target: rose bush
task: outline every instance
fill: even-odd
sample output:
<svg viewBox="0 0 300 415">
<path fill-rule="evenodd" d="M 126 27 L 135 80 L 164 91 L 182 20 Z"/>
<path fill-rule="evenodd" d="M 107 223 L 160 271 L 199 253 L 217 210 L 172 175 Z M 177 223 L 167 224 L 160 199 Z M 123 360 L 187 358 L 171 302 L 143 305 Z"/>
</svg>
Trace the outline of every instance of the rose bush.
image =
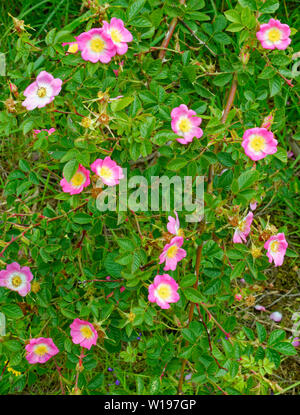
<svg viewBox="0 0 300 415">
<path fill-rule="evenodd" d="M 44 26 L 36 33 L 28 16 L 10 17 L 10 53 L 6 53 L 6 87 L 1 93 L 1 171 L 0 310 L 0 360 L 0 394 L 19 392 L 66 394 L 128 393 L 135 394 L 255 394 L 284 393 L 284 386 L 272 376 L 286 357 L 297 355 L 297 348 L 280 325 L 269 321 L 272 310 L 255 303 L 255 289 L 268 290 L 269 279 L 287 262 L 290 270 L 297 261 L 297 200 L 296 161 L 287 157 L 291 147 L 297 157 L 299 133 L 295 124 L 298 100 L 295 19 L 289 17 L 277 0 L 241 0 L 233 2 L 195 0 L 179 1 L 113 0 L 109 3 L 92 0 L 83 2 L 67 25 L 54 27 Z M 192 177 L 194 192 L 196 176 L 204 176 L 204 219 L 191 224 L 186 219 L 187 210 L 174 210 L 174 195 L 167 211 L 121 209 L 118 188 L 125 179 L 124 169 L 128 179 L 141 175 L 151 184 L 151 177 Z M 116 210 L 100 211 L 97 202 L 101 193 L 110 188 L 116 191 Z M 131 185 L 127 195 L 138 204 L 139 192 Z"/>
</svg>

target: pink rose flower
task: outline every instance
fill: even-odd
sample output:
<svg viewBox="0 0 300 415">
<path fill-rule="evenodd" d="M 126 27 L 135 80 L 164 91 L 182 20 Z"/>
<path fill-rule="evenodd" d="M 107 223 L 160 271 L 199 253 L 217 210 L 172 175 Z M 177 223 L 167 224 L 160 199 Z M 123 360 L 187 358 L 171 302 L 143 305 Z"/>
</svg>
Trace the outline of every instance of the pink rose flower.
<svg viewBox="0 0 300 415">
<path fill-rule="evenodd" d="M 89 32 L 84 32 L 77 37 L 78 47 L 81 52 L 81 56 L 85 61 L 89 61 L 95 63 L 99 61 L 102 63 L 109 63 L 111 59 L 116 53 L 116 48 L 110 38 L 105 32 L 102 28 L 95 28 L 88 31 Z"/>
<path fill-rule="evenodd" d="M 241 243 L 246 242 L 246 239 L 249 233 L 250 233 L 250 229 L 253 218 L 253 213 L 249 212 L 247 216 L 239 222 L 239 224 L 234 233 L 233 240 L 234 243 Z"/>
<path fill-rule="evenodd" d="M 176 268 L 179 261 L 186 257 L 186 251 L 183 249 L 181 247 L 183 243 L 183 237 L 178 236 L 173 238 L 169 244 L 166 244 L 159 258 L 159 264 L 165 262 L 165 265 L 164 270 L 166 271 L 170 270 L 174 271 Z"/>
<path fill-rule="evenodd" d="M 51 74 L 45 71 L 41 71 L 34 82 L 27 87 L 23 93 L 26 98 L 22 103 L 22 106 L 26 107 L 28 111 L 37 108 L 42 108 L 53 101 L 55 96 L 56 96 L 60 93 L 62 85 L 62 80 L 58 78 L 54 78 Z"/>
<path fill-rule="evenodd" d="M 245 151 L 245 153 L 251 160 L 256 161 L 264 158 L 268 155 L 273 154 L 277 152 L 277 141 L 274 137 L 273 133 L 265 128 L 260 128 L 256 127 L 256 128 L 249 129 L 244 132 L 242 145 Z"/>
<path fill-rule="evenodd" d="M 283 50 L 287 48 L 291 42 L 291 40 L 289 37 L 291 32 L 289 26 L 285 24 L 281 24 L 279 20 L 276 20 L 271 18 L 267 24 L 260 25 L 260 30 L 256 34 L 257 39 L 261 42 L 262 47 L 265 49 L 278 49 Z"/>
<path fill-rule="evenodd" d="M 266 308 L 264 306 L 260 305 L 255 305 L 255 307 L 254 307 L 257 311 L 261 311 L 265 312 L 266 310 Z"/>
<path fill-rule="evenodd" d="M 264 247 L 267 251 L 267 256 L 270 264 L 273 260 L 276 267 L 281 266 L 283 263 L 284 258 L 288 244 L 285 238 L 285 237 L 284 233 L 278 233 L 277 235 L 271 236 L 268 240 L 264 245 Z"/>
<path fill-rule="evenodd" d="M 62 187 L 63 192 L 68 193 L 72 195 L 81 193 L 84 188 L 87 187 L 90 183 L 90 172 L 80 164 L 76 172 L 69 182 L 65 179 L 66 178 L 61 179 L 60 184 Z"/>
<path fill-rule="evenodd" d="M 58 352 L 59 354 L 59 350 L 56 346 L 51 338 L 38 337 L 40 338 L 35 338 L 31 339 L 29 343 L 25 346 L 26 352 L 26 357 L 27 361 L 31 364 L 40 363 L 44 363 L 49 360 L 53 356 L 55 356 Z"/>
<path fill-rule="evenodd" d="M 103 20 L 103 30 L 109 37 L 113 43 L 116 49 L 116 53 L 119 55 L 123 55 L 127 52 L 128 48 L 127 42 L 131 42 L 133 39 L 132 34 L 124 26 L 124 22 L 120 19 L 115 18 L 113 17 L 109 23 Z"/>
<path fill-rule="evenodd" d="M 105 185 L 110 186 L 114 186 L 118 184 L 120 180 L 124 178 L 123 172 L 121 167 L 117 165 L 118 164 L 114 161 L 108 156 L 103 160 L 101 159 L 96 159 L 91 165 L 91 170 L 99 176 Z"/>
<path fill-rule="evenodd" d="M 202 129 L 198 127 L 201 124 L 202 120 L 199 116 L 197 116 L 195 111 L 189 109 L 185 104 L 182 104 L 178 107 L 174 108 L 171 112 L 171 119 L 172 117 L 171 126 L 173 131 L 180 136 L 184 138 L 177 138 L 177 141 L 182 144 L 186 144 L 192 141 L 194 137 L 198 138 L 202 137 L 203 133 Z"/>
<path fill-rule="evenodd" d="M 156 302 L 158 306 L 159 306 L 163 309 L 169 309 L 170 307 L 169 303 L 175 303 L 179 301 L 180 297 L 177 291 L 178 285 L 172 277 L 167 274 L 157 275 L 154 280 L 153 284 L 150 285 L 148 289 L 149 291 L 148 300 L 153 303 Z"/>
<path fill-rule="evenodd" d="M 299 337 L 295 337 L 292 341 L 292 342 L 291 344 L 295 347 L 300 347 L 300 339 Z"/>
<path fill-rule="evenodd" d="M 253 212 L 257 207 L 257 201 L 255 200 L 256 201 L 251 201 L 250 204 L 250 208 Z"/>
<path fill-rule="evenodd" d="M 270 319 L 276 322 L 280 322 L 282 319 L 282 314 L 279 312 L 276 311 L 274 312 L 270 315 Z"/>
<path fill-rule="evenodd" d="M 39 130 L 33 130 L 34 135 L 36 135 L 40 133 L 42 131 L 46 131 L 48 132 L 48 136 L 49 135 L 53 134 L 56 130 L 55 128 L 50 128 L 49 130 L 45 129 Z"/>
<path fill-rule="evenodd" d="M 22 296 L 26 296 L 29 292 L 31 288 L 30 282 L 32 281 L 33 277 L 29 267 L 25 266 L 26 267 L 21 267 L 18 263 L 14 262 L 7 265 L 6 269 L 0 271 L 0 286 L 5 287 L 11 290 L 16 291 Z"/>
<path fill-rule="evenodd" d="M 177 212 L 174 210 L 176 218 L 176 219 L 171 216 L 168 216 L 168 220 L 167 227 L 168 232 L 177 236 L 182 236 L 182 231 L 180 228 L 180 224 Z"/>
<path fill-rule="evenodd" d="M 71 330 L 71 334 L 72 340 L 74 344 L 79 344 L 83 347 L 89 349 L 91 349 L 92 345 L 96 345 L 98 334 L 93 325 L 87 321 L 81 320 L 77 317 L 70 326 Z"/>
</svg>

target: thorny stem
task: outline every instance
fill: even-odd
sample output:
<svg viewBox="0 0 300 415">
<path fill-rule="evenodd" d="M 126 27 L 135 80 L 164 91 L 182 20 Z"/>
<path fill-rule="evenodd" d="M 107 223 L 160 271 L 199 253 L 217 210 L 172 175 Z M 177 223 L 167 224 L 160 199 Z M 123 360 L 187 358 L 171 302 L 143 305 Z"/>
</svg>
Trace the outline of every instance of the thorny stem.
<svg viewBox="0 0 300 415">
<path fill-rule="evenodd" d="M 209 345 L 209 347 L 211 354 L 219 368 L 219 369 L 223 369 L 223 370 L 227 371 L 229 370 L 225 368 L 220 365 L 218 361 L 213 354 L 213 351 L 211 343 L 211 339 L 209 331 L 203 317 L 201 313 L 199 304 L 196 304 L 196 305 L 198 312 L 198 313 L 205 328 L 207 334 Z"/>
<path fill-rule="evenodd" d="M 125 280 L 121 279 L 108 280 L 106 279 L 93 279 L 91 280 L 86 280 L 78 282 L 79 284 L 83 284 L 91 282 L 122 282 Z"/>
<path fill-rule="evenodd" d="M 80 353 L 78 365 L 76 369 L 76 376 L 74 390 L 75 394 L 77 394 L 78 390 L 78 385 L 79 373 L 83 370 L 82 359 L 85 357 L 84 352 L 84 348 L 81 348 L 81 353 Z"/>
<path fill-rule="evenodd" d="M 61 392 L 62 395 L 65 395 L 65 392 L 64 387 L 62 381 L 61 367 L 58 366 L 55 360 L 54 360 L 57 372 L 58 372 L 59 376 L 59 380 L 60 384 Z"/>
<path fill-rule="evenodd" d="M 30 230 L 41 225 L 42 223 L 42 221 L 39 222 L 30 226 L 26 229 L 20 234 L 14 238 L 13 236 L 11 240 L 12 241 L 9 241 L 5 247 L 4 247 L 0 253 L 0 257 L 3 257 L 3 255 L 7 248 L 14 242 L 20 239 Z M 48 223 L 47 224 L 51 222 L 59 219 L 65 216 L 67 214 L 63 214 L 52 218 L 49 218 L 46 223 Z M 76 211 L 87 204 L 87 201 L 82 204 L 68 212 L 67 213 L 75 212 Z"/>
<path fill-rule="evenodd" d="M 229 113 L 233 104 L 237 88 L 237 80 L 235 75 L 234 75 L 227 101 L 221 120 L 221 121 L 224 125 L 226 121 Z M 208 192 L 211 193 L 213 189 L 213 180 L 214 170 L 213 165 L 210 165 L 209 169 L 208 180 Z"/>
<path fill-rule="evenodd" d="M 199 38 L 196 34 L 183 20 L 184 19 L 178 18 L 179 20 L 186 28 L 199 43 L 203 45 L 210 51 L 212 55 L 216 56 L 216 53 L 212 51 L 206 43 Z"/>
<path fill-rule="evenodd" d="M 174 17 L 171 22 L 169 26 L 168 30 L 163 41 L 161 45 L 161 49 L 162 48 L 159 53 L 158 58 L 162 60 L 164 59 L 166 53 L 166 49 L 168 46 L 175 29 L 176 26 L 178 22 L 178 18 L 176 17 Z M 185 2 L 185 0 L 179 0 L 180 4 L 184 4 Z"/>
<path fill-rule="evenodd" d="M 202 249 L 203 245 L 201 244 L 200 246 L 199 244 L 197 248 L 196 261 L 195 267 L 196 271 L 196 281 L 193 287 L 196 289 L 198 285 L 199 277 L 199 271 L 201 259 Z M 187 359 L 184 359 L 182 363 L 179 382 L 178 385 L 178 394 L 182 394 L 182 387 L 184 375 L 184 372 L 187 361 Z M 189 327 L 189 325 L 192 320 L 194 311 L 195 303 L 191 303 L 190 306 L 188 321 L 187 327 Z M 186 348 L 189 344 L 188 340 L 185 345 Z"/>
<path fill-rule="evenodd" d="M 1 380 L 4 373 L 9 363 L 9 359 L 5 364 L 0 376 L 0 380 Z"/>
</svg>

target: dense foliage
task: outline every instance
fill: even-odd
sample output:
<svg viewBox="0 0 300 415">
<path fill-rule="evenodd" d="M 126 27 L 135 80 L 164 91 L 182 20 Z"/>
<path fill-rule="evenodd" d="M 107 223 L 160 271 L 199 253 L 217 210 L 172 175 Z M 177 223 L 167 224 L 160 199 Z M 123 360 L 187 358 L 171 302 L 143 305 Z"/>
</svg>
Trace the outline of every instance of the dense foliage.
<svg viewBox="0 0 300 415">
<path fill-rule="evenodd" d="M 95 0 L 79 2 L 28 2 L 4 12 L 1 47 L 6 59 L 6 70 L 2 77 L 0 124 L 1 144 L 0 175 L 1 209 L 0 270 L 13 263 L 29 268 L 33 276 L 29 293 L 24 296 L 4 286 L 0 287 L 0 393 L 92 394 L 115 393 L 138 394 L 255 394 L 284 393 L 287 386 L 273 376 L 287 357 L 297 357 L 297 349 L 290 338 L 291 318 L 297 307 L 296 303 L 286 312 L 289 316 L 285 323 L 270 323 L 269 314 L 278 309 L 255 310 L 257 294 L 268 291 L 279 270 L 286 268 L 299 291 L 296 269 L 299 228 L 297 224 L 299 208 L 297 172 L 300 133 L 296 124 L 299 103 L 296 2 L 285 2 L 279 7 L 279 0 L 203 1 L 113 0 L 109 3 Z M 165 271 L 160 256 L 173 237 L 167 230 L 168 216 L 175 217 L 172 204 L 169 211 L 126 211 L 119 209 L 117 180 L 117 211 L 100 212 L 95 201 L 101 192 L 92 162 L 109 157 L 127 171 L 128 179 L 141 175 L 149 181 L 154 176 L 204 177 L 204 219 L 193 224 L 185 221 L 187 212 L 177 210 L 186 254 L 173 269 Z M 121 19 L 133 38 L 125 55 L 114 55 L 108 63 L 84 61 L 80 51 L 69 50 L 63 43 L 74 42 L 80 34 L 102 26 L 113 18 Z M 26 97 L 22 94 L 43 70 L 63 82 L 54 100 L 41 108 L 28 109 L 22 105 Z M 171 111 L 183 103 L 200 117 L 203 135 L 186 144 L 177 141 L 178 135 L 171 126 Z M 275 152 L 255 161 L 248 156 L 241 144 L 246 130 L 263 126 L 273 133 L 278 143 Z M 291 42 L 284 50 L 263 48 L 256 35 L 261 25 L 272 18 L 289 25 Z M 148 299 L 149 289 L 156 276 L 167 273 L 177 282 L 180 299 L 164 309 Z M 52 339 L 59 352 L 43 364 L 30 362 L 25 356 L 29 340 L 41 337 Z M 92 323 L 98 335 L 97 342 L 89 350 L 73 343 L 69 326 L 77 319 Z M 273 235 L 284 234 L 288 245 L 282 266 L 270 262 L 264 245 Z M 91 183 L 72 195 L 60 184 L 63 177 L 70 183 L 80 165 L 89 171 Z M 233 237 L 237 229 L 244 230 L 242 221 L 257 202 L 251 226 L 244 243 L 234 243 Z M 133 188 L 128 190 L 128 197 L 136 198 Z"/>
</svg>

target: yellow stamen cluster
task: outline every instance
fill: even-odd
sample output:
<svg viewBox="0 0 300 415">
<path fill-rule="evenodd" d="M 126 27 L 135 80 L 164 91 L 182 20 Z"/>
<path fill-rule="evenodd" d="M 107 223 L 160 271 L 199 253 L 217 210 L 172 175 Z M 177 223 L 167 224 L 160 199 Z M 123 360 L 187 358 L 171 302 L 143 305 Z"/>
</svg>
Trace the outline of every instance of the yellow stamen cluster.
<svg viewBox="0 0 300 415">
<path fill-rule="evenodd" d="M 38 87 L 37 95 L 41 98 L 45 97 L 46 96 L 46 92 L 47 92 L 45 87 L 40 87 L 39 89 Z"/>
</svg>

